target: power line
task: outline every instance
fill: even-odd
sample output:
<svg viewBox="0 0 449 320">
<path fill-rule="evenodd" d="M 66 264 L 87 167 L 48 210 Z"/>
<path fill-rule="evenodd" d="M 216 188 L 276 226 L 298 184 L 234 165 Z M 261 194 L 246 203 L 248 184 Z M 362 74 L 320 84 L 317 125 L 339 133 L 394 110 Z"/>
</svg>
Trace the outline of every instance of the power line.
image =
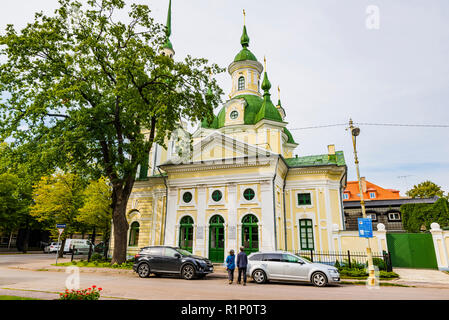
<svg viewBox="0 0 449 320">
<path fill-rule="evenodd" d="M 385 123 L 354 123 L 355 125 L 364 126 L 362 125 L 371 126 L 384 126 L 403 127 L 418 127 L 439 128 L 449 128 L 449 124 L 405 124 Z M 290 131 L 297 130 L 301 130 L 314 129 L 330 127 L 345 126 L 349 125 L 346 123 L 342 123 L 338 124 L 334 124 L 324 125 L 314 126 L 295 128 L 289 129 Z"/>
</svg>

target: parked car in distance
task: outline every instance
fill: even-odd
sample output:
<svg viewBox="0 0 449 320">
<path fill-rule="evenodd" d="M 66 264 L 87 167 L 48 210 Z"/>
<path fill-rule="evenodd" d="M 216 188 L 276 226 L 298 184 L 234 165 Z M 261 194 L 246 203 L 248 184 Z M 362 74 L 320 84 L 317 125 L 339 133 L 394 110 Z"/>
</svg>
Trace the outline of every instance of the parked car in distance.
<svg viewBox="0 0 449 320">
<path fill-rule="evenodd" d="M 46 253 L 56 253 L 60 248 L 61 243 L 55 242 L 51 242 L 49 245 L 45 246 L 43 250 L 45 254 Z"/>
<path fill-rule="evenodd" d="M 185 250 L 176 247 L 166 246 L 151 246 L 142 248 L 140 252 L 135 257 L 133 269 L 141 278 L 145 278 L 152 274 L 159 276 L 163 274 L 177 274 L 186 280 L 190 280 L 196 277 L 201 278 L 205 277 L 207 274 L 212 273 L 214 269 L 211 261 L 203 257 L 193 255 L 193 254 Z"/>
<path fill-rule="evenodd" d="M 66 239 L 64 247 L 64 253 L 69 253 L 74 247 L 74 254 L 88 254 L 91 243 L 91 241 L 87 239 Z M 92 246 L 92 250 L 94 250 L 94 246 Z"/>
<path fill-rule="evenodd" d="M 248 258 L 247 276 L 252 277 L 255 282 L 261 284 L 271 280 L 309 282 L 318 287 L 323 287 L 329 284 L 336 284 L 340 282 L 340 275 L 337 268 L 328 265 L 317 263 L 313 263 L 304 258 L 288 252 L 280 251 L 261 252 L 251 253 Z"/>
<path fill-rule="evenodd" d="M 105 247 L 105 243 L 103 242 L 101 242 L 96 245 L 95 246 L 94 251 L 97 253 L 104 253 Z"/>
</svg>

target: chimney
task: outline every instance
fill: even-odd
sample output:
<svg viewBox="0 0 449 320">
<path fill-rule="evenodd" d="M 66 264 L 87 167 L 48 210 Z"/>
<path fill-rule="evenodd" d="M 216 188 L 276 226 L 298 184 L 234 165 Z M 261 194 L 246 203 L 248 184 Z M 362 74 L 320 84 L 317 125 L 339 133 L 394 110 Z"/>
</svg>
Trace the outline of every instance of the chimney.
<svg viewBox="0 0 449 320">
<path fill-rule="evenodd" d="M 335 146 L 335 145 L 331 144 L 333 145 L 328 145 L 328 160 L 332 161 L 336 161 Z"/>
<path fill-rule="evenodd" d="M 366 193 L 367 188 L 366 185 L 366 181 L 365 177 L 361 177 L 360 180 L 361 180 L 362 190 L 363 193 Z"/>
</svg>

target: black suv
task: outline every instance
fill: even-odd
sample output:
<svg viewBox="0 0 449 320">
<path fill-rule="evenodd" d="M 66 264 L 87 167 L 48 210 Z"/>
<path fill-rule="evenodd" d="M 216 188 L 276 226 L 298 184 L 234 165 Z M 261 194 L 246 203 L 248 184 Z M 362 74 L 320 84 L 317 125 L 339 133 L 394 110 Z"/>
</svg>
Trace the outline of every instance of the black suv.
<svg viewBox="0 0 449 320">
<path fill-rule="evenodd" d="M 158 276 L 165 274 L 178 274 L 182 277 L 187 280 L 193 279 L 195 277 L 202 278 L 208 274 L 213 272 L 213 266 L 210 260 L 203 257 L 193 255 L 187 251 L 176 247 L 164 246 L 153 246 L 142 248 L 139 254 L 135 255 L 135 261 L 132 269 L 141 277 L 144 278 L 148 277 L 152 273 Z"/>
</svg>

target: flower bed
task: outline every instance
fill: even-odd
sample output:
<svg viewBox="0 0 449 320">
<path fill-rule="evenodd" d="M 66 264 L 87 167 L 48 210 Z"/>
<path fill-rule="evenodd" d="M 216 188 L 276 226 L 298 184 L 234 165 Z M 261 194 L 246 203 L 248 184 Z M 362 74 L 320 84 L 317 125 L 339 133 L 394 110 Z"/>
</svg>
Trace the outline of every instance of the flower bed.
<svg viewBox="0 0 449 320">
<path fill-rule="evenodd" d="M 73 289 L 69 291 L 67 288 L 64 293 L 59 293 L 60 297 L 59 300 L 99 300 L 100 296 L 100 292 L 102 291 L 102 288 L 97 288 L 94 284 L 92 287 L 85 289 L 81 290 L 77 290 Z"/>
</svg>

